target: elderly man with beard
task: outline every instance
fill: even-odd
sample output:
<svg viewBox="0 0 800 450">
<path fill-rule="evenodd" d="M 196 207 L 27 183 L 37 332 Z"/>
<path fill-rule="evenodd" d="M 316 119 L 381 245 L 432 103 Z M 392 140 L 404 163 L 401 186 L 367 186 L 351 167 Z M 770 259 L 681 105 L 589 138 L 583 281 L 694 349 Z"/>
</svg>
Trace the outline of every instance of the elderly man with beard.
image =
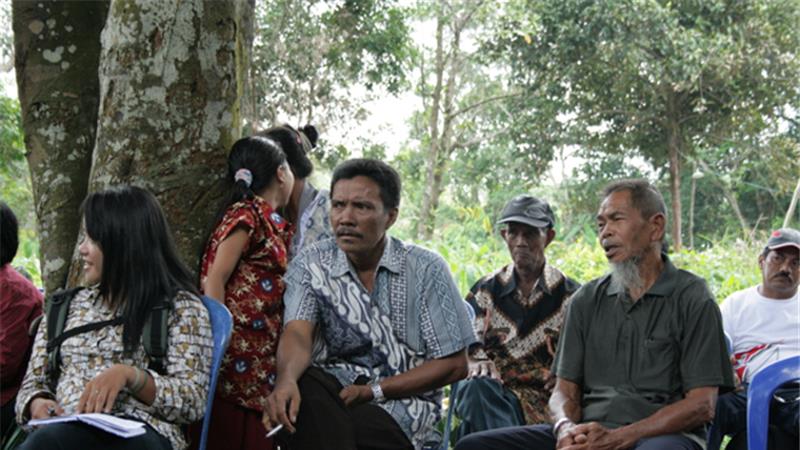
<svg viewBox="0 0 800 450">
<path fill-rule="evenodd" d="M 440 415 L 443 386 L 464 377 L 467 371 L 466 349 L 476 341 L 465 307 L 445 261 L 438 254 L 388 236 L 387 231 L 397 219 L 401 185 L 398 173 L 380 160 L 356 159 L 343 162 L 334 169 L 331 184 L 331 221 L 336 239 L 320 241 L 303 250 L 291 263 L 286 274 L 284 326 L 277 353 L 277 378 L 274 390 L 267 400 L 268 427 L 283 425 L 277 437 L 283 448 L 302 450 L 419 449 L 435 435 L 434 427 Z"/>
<path fill-rule="evenodd" d="M 733 293 L 720 305 L 724 329 L 731 340 L 733 352 L 732 358 L 740 389 L 720 396 L 717 404 L 714 425 L 709 433 L 708 450 L 718 450 L 724 435 L 735 436 L 726 448 L 730 450 L 746 449 L 747 409 L 747 388 L 754 375 L 769 364 L 795 356 L 800 354 L 800 231 L 790 228 L 782 228 L 772 233 L 758 259 L 763 281 L 758 285 Z M 798 424 L 800 420 L 800 393 L 796 382 L 778 389 L 770 408 L 770 449 L 798 449 Z"/>
<path fill-rule="evenodd" d="M 606 186 L 597 218 L 599 240 L 612 267 L 612 273 L 591 281 L 576 292 L 568 308 L 554 364 L 556 385 L 549 404 L 554 425 L 539 425 L 509 428 L 470 435 L 458 443 L 457 450 L 494 448 L 515 449 L 701 449 L 705 448 L 706 426 L 713 418 L 718 391 L 733 388 L 732 368 L 728 359 L 719 310 L 704 280 L 686 271 L 677 269 L 662 250 L 666 219 L 666 208 L 659 192 L 645 180 L 622 180 Z"/>
<path fill-rule="evenodd" d="M 553 379 L 550 370 L 558 334 L 561 328 L 568 299 L 580 286 L 547 262 L 544 252 L 555 236 L 553 211 L 547 201 L 528 195 L 521 195 L 509 200 L 497 221 L 513 262 L 479 280 L 472 288 L 466 299 L 476 312 L 474 327 L 481 343 L 470 348 L 470 370 L 467 380 L 459 384 L 455 406 L 456 415 L 461 420 L 457 430 L 458 439 L 471 433 L 508 426 L 534 424 L 548 421 L 547 399 L 552 391 Z"/>
</svg>

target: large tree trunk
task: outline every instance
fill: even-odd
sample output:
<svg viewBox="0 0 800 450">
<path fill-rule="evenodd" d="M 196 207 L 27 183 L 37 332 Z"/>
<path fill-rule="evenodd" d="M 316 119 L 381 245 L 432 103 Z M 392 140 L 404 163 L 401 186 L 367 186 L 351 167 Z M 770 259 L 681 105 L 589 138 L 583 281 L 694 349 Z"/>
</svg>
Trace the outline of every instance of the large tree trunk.
<svg viewBox="0 0 800 450">
<path fill-rule="evenodd" d="M 106 19 L 109 3 L 98 1 L 38 1 L 16 0 L 12 2 L 16 76 L 35 205 L 39 227 L 41 271 L 45 289 L 49 292 L 64 286 L 80 221 L 79 206 L 85 195 L 95 137 L 99 96 L 98 65 L 100 50 L 100 34 Z"/>
<path fill-rule="evenodd" d="M 241 43 L 242 15 L 252 14 L 251 4 L 245 0 L 230 1 L 192 0 L 177 2 L 114 0 L 111 6 L 106 27 L 103 32 L 100 72 L 101 100 L 95 149 L 89 185 L 90 193 L 120 183 L 138 184 L 153 191 L 166 211 L 181 255 L 190 266 L 196 269 L 198 256 L 220 196 L 220 182 L 225 172 L 227 151 L 240 133 L 239 99 L 244 85 L 244 47 Z M 75 280 L 78 270 L 72 269 L 71 279 Z"/>
</svg>

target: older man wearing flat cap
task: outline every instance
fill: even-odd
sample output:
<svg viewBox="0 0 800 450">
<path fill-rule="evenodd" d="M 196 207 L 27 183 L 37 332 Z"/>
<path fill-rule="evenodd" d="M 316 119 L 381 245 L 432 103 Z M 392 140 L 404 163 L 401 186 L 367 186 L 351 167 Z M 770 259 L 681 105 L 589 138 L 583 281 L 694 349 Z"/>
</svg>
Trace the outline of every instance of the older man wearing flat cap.
<svg viewBox="0 0 800 450">
<path fill-rule="evenodd" d="M 579 285 L 546 262 L 544 251 L 555 236 L 553 212 L 546 201 L 527 195 L 522 195 L 514 198 L 505 206 L 498 221 L 513 262 L 479 280 L 472 288 L 466 299 L 476 312 L 474 327 L 481 343 L 471 347 L 469 378 L 460 384 L 456 402 L 456 415 L 462 419 L 456 434 L 458 438 L 474 432 L 503 427 L 545 422 L 549 420 L 547 402 L 550 392 L 550 370 L 557 337 L 562 324 L 566 301 Z"/>
</svg>

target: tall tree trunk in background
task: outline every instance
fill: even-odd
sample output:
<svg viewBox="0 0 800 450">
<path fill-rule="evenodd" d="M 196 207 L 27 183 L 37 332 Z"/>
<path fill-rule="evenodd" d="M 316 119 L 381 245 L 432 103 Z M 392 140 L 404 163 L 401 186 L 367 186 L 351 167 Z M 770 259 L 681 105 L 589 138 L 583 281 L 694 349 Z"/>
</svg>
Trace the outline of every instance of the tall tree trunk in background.
<svg viewBox="0 0 800 450">
<path fill-rule="evenodd" d="M 237 44 L 238 50 L 242 55 L 243 66 L 245 69 L 240 71 L 238 75 L 243 79 L 239 80 L 242 87 L 240 104 L 241 112 L 241 120 L 246 129 L 242 130 L 245 135 L 253 134 L 257 127 L 257 123 L 260 119 L 258 115 L 258 107 L 257 103 L 254 83 L 252 79 L 253 75 L 251 68 L 253 59 L 253 46 L 256 28 L 255 0 L 243 0 L 237 3 L 237 17 L 241 18 L 240 30 L 240 39 L 237 39 Z"/>
<path fill-rule="evenodd" d="M 429 151 L 426 157 L 426 182 L 423 192 L 423 197 L 417 227 L 417 239 L 427 239 L 434 227 L 433 200 L 433 190 L 435 186 L 436 170 L 440 156 L 439 119 L 444 81 L 444 74 L 446 62 L 444 55 L 444 30 L 445 24 L 444 5 L 439 2 L 437 12 L 436 45 L 434 66 L 435 84 L 429 109 L 428 135 L 429 139 Z"/>
<path fill-rule="evenodd" d="M 695 177 L 696 169 L 696 165 L 693 163 L 692 170 L 690 193 L 690 200 L 689 211 L 688 226 L 689 248 L 694 249 L 694 228 L 695 206 L 696 194 L 697 180 Z"/>
<path fill-rule="evenodd" d="M 123 182 L 146 187 L 153 191 L 165 210 L 181 255 L 191 268 L 196 268 L 199 253 L 222 193 L 220 189 L 225 170 L 227 151 L 240 135 L 240 98 L 244 82 L 245 61 L 241 38 L 243 15 L 252 14 L 251 3 L 245 0 L 228 1 L 192 0 L 177 2 L 114 0 L 111 5 L 106 26 L 102 34 L 102 50 L 99 74 L 101 100 L 96 141 L 89 185 L 90 193 Z M 74 264 L 69 278 L 76 281 L 79 264 Z"/>
<path fill-rule="evenodd" d="M 666 93 L 667 101 L 667 141 L 670 177 L 670 187 L 672 206 L 672 236 L 673 250 L 677 252 L 681 250 L 682 246 L 681 234 L 681 193 L 680 186 L 681 156 L 683 141 L 683 136 L 681 132 L 679 118 L 680 117 L 678 94 L 671 92 Z"/>
<path fill-rule="evenodd" d="M 788 227 L 794 215 L 798 201 L 800 197 L 800 178 L 798 178 L 798 181 L 788 208 L 786 212 L 782 227 Z"/>
<path fill-rule="evenodd" d="M 98 66 L 100 51 L 100 34 L 106 19 L 109 3 L 98 1 L 37 1 L 15 0 L 12 4 L 16 76 L 35 205 L 38 220 L 43 283 L 46 291 L 51 292 L 64 286 L 80 222 L 79 207 L 86 193 L 95 137 L 99 97 Z"/>
<path fill-rule="evenodd" d="M 430 160 L 433 164 L 433 177 L 425 188 L 430 198 L 428 212 L 430 219 L 424 222 L 423 240 L 432 240 L 435 227 L 435 216 L 443 189 L 445 172 L 454 148 L 453 138 L 454 118 L 453 114 L 454 110 L 455 85 L 460 71 L 459 55 L 460 51 L 460 28 L 455 27 L 451 41 L 447 67 L 447 80 L 444 90 L 444 96 L 442 104 L 442 125 L 440 135 L 435 137 L 437 152 L 435 160 Z"/>
</svg>

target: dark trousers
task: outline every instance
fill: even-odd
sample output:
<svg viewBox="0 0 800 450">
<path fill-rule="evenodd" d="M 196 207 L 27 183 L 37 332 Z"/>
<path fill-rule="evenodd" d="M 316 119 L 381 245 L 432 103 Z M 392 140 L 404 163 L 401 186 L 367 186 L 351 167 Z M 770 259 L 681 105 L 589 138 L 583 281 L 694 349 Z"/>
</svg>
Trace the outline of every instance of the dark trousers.
<svg viewBox="0 0 800 450">
<path fill-rule="evenodd" d="M 83 423 L 72 422 L 68 423 L 60 423 L 43 426 L 32 432 L 17 450 L 104 450 L 108 449 L 119 450 L 173 450 L 170 442 L 150 427 L 145 425 L 146 434 L 131 438 L 122 438 Z"/>
<path fill-rule="evenodd" d="M 506 388 L 497 381 L 486 377 L 481 377 L 459 382 L 458 389 L 455 398 L 455 414 L 461 421 L 456 431 L 456 440 L 472 433 L 499 428 L 525 425 L 524 415 L 519 401 L 512 391 Z"/>
<path fill-rule="evenodd" d="M 747 412 L 747 389 L 743 391 L 726 393 L 718 397 L 714 421 L 708 435 L 708 450 L 718 450 L 725 435 L 734 436 L 732 443 L 727 448 L 746 448 Z M 800 389 L 795 387 L 778 389 L 775 394 L 786 402 L 785 403 L 775 400 L 771 401 L 769 414 L 770 434 L 770 448 L 786 450 L 798 448 L 798 425 L 800 421 L 800 403 L 796 399 L 800 393 Z"/>
<path fill-rule="evenodd" d="M 296 423 L 296 432 L 292 434 L 282 431 L 277 434 L 277 440 L 282 449 L 301 450 L 311 449 L 323 450 L 413 450 L 411 443 L 397 423 L 385 410 L 373 404 L 366 403 L 350 407 L 345 406 L 339 396 L 342 386 L 335 377 L 318 368 L 310 367 L 297 382 L 302 397 Z"/>
<path fill-rule="evenodd" d="M 15 399 L 11 399 L 4 405 L 2 405 L 2 409 L 0 411 L 0 438 L 5 438 L 6 434 L 11 432 L 13 429 L 12 425 L 14 424 L 16 418 L 14 409 L 15 405 Z"/>
<path fill-rule="evenodd" d="M 552 424 L 504 428 L 469 435 L 457 443 L 455 450 L 478 450 L 493 449 L 516 450 L 555 450 L 556 440 L 552 432 Z M 697 443 L 682 435 L 663 435 L 638 441 L 633 448 L 639 450 L 700 450 L 701 448 Z"/>
</svg>

